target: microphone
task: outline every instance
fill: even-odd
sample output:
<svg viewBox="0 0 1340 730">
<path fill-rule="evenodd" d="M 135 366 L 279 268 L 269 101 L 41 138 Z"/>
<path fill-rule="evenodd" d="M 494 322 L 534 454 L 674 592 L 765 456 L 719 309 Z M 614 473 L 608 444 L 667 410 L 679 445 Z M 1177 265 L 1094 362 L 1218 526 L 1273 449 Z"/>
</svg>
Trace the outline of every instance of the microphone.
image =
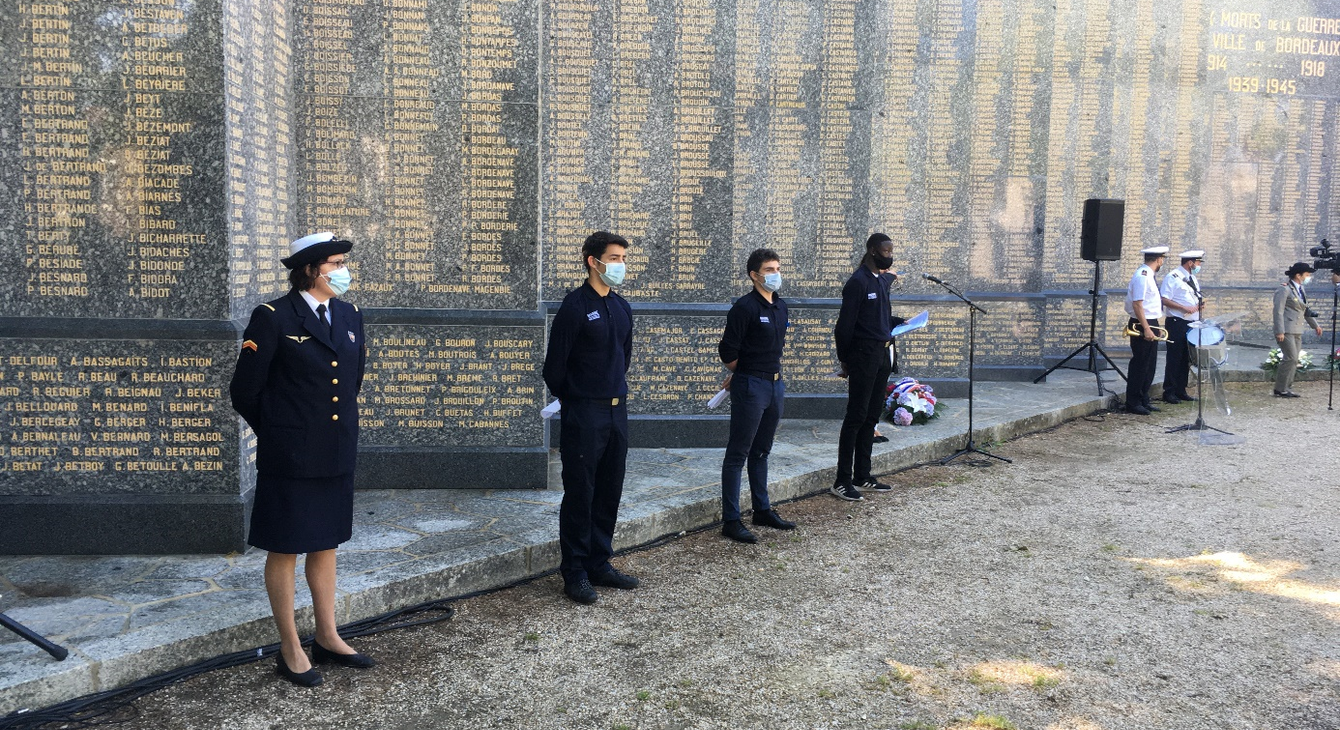
<svg viewBox="0 0 1340 730">
<path fill-rule="evenodd" d="M 928 273 L 923 272 L 922 275 L 923 278 L 932 282 L 943 285 L 945 283 L 938 278 Z"/>
</svg>

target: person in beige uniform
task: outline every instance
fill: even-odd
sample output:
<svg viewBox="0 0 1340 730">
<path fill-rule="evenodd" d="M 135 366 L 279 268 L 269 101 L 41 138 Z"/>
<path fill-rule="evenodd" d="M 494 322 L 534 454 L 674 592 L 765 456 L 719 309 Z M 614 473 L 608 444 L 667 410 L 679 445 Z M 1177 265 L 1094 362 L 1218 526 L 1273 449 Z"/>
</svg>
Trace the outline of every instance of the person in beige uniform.
<svg viewBox="0 0 1340 730">
<path fill-rule="evenodd" d="M 1281 359 L 1277 368 L 1274 392 L 1275 397 L 1300 397 L 1290 390 L 1299 360 L 1304 321 L 1319 336 L 1323 333 L 1313 313 L 1308 307 L 1304 287 L 1311 281 L 1314 268 L 1305 262 L 1297 262 L 1284 272 L 1288 279 L 1275 293 L 1273 301 L 1273 327 L 1275 338 L 1281 350 Z"/>
</svg>

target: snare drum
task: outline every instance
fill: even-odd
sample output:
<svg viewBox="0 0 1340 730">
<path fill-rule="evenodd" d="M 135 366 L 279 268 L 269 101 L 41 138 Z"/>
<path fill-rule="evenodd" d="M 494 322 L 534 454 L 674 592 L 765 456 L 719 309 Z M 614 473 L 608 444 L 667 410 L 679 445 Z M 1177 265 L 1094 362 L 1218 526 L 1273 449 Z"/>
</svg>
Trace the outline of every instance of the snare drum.
<svg viewBox="0 0 1340 730">
<path fill-rule="evenodd" d="M 1227 338 L 1224 330 L 1216 324 L 1208 322 L 1193 323 L 1188 329 L 1187 338 L 1189 344 L 1196 347 L 1210 347 L 1221 344 Z"/>
</svg>

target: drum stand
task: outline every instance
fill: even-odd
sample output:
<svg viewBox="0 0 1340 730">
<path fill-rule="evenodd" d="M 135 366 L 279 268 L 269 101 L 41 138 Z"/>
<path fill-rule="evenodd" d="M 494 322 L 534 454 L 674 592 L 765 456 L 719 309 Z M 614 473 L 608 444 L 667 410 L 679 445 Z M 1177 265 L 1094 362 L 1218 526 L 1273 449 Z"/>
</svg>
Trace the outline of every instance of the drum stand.
<svg viewBox="0 0 1340 730">
<path fill-rule="evenodd" d="M 1185 431 L 1200 431 L 1211 430 L 1227 435 L 1234 435 L 1227 431 L 1207 425 L 1203 418 L 1203 405 L 1204 401 L 1202 385 L 1205 366 L 1200 359 L 1200 353 L 1197 349 L 1197 417 L 1194 423 L 1188 424 L 1166 429 L 1164 433 L 1171 433 Z M 1189 347 L 1189 343 L 1182 343 Z"/>
<path fill-rule="evenodd" d="M 59 661 L 64 660 L 68 655 L 68 650 L 53 643 L 2 613 L 0 613 L 0 625 L 42 649 Z"/>
<path fill-rule="evenodd" d="M 1104 394 L 1101 374 L 1105 369 L 1099 367 L 1098 359 L 1099 355 L 1125 381 L 1127 377 L 1100 346 L 1096 338 L 1097 313 L 1101 262 L 1094 260 L 1095 271 L 1093 287 L 1090 291 L 1091 299 L 1091 319 L 1089 340 L 1033 381 L 1035 384 L 1045 381 L 1048 375 L 1058 369 L 1071 369 L 1095 373 L 1099 397 Z M 1083 367 L 1066 364 L 1087 350 L 1087 365 Z"/>
</svg>

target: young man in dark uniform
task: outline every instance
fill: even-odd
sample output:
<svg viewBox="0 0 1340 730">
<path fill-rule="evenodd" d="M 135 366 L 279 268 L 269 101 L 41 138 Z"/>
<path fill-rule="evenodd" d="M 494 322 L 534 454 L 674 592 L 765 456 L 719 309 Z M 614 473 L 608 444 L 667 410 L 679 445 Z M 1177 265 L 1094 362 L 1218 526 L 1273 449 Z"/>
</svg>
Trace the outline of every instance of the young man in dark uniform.
<svg viewBox="0 0 1340 730">
<path fill-rule="evenodd" d="M 613 535 L 624 481 L 627 448 L 626 375 L 632 355 L 632 313 L 629 304 L 610 288 L 623 283 L 627 240 L 604 230 L 587 237 L 582 250 L 588 273 L 587 281 L 566 296 L 553 321 L 542 375 L 549 390 L 561 403 L 560 451 L 564 492 L 559 519 L 561 565 L 565 594 L 576 603 L 589 604 L 599 600 L 594 585 L 632 590 L 640 581 L 611 567 Z"/>
<path fill-rule="evenodd" d="M 732 373 L 727 380 L 731 395 L 731 419 L 729 440 L 722 466 L 722 535 L 739 542 L 754 543 L 758 540 L 742 523 L 739 502 L 741 471 L 747 463 L 752 502 L 754 524 L 785 530 L 795 529 L 795 524 L 784 519 L 771 509 L 768 492 L 768 459 L 783 407 L 785 387 L 780 373 L 782 353 L 788 321 L 787 305 L 776 293 L 782 285 L 779 255 L 770 249 L 756 249 L 749 257 L 745 266 L 754 289 L 735 302 L 728 314 L 724 333 L 719 345 L 720 359 Z"/>
<path fill-rule="evenodd" d="M 830 491 L 838 498 L 849 501 L 862 501 L 861 491 L 890 491 L 892 487 L 877 481 L 871 474 L 871 457 L 875 427 L 885 402 L 888 379 L 892 369 L 890 345 L 894 323 L 888 291 L 897 277 L 887 271 L 893 266 L 891 238 L 881 233 L 874 233 L 868 238 L 862 263 L 843 287 L 841 306 L 835 330 L 836 347 L 842 375 L 848 379 L 848 401 L 839 439 L 839 449 L 836 481 Z"/>
</svg>

